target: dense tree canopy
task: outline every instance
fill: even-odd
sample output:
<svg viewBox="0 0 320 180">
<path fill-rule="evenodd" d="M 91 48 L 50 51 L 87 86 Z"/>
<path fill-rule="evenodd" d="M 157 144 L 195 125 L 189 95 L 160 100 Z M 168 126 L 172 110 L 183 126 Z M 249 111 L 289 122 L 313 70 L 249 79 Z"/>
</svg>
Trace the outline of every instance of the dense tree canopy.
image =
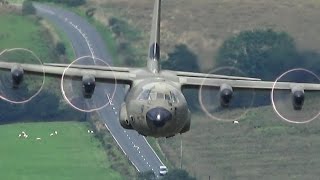
<svg viewBox="0 0 320 180">
<path fill-rule="evenodd" d="M 25 15 L 36 14 L 36 10 L 31 1 L 27 0 L 25 0 L 22 5 L 22 14 Z"/>
<path fill-rule="evenodd" d="M 65 55 L 66 53 L 66 48 L 64 43 L 62 42 L 58 42 L 56 45 L 56 50 L 59 55 Z"/>
<path fill-rule="evenodd" d="M 167 69 L 179 71 L 186 71 L 197 72 L 199 71 L 199 67 L 197 61 L 197 57 L 194 53 L 189 50 L 187 46 L 183 44 L 180 44 L 175 46 L 175 50 L 172 52 L 168 54 L 168 58 L 166 61 L 162 62 L 162 67 L 163 69 Z"/>
<path fill-rule="evenodd" d="M 65 4 L 72 7 L 74 6 L 78 6 L 82 5 L 86 3 L 86 0 L 35 0 L 33 1 L 44 2 L 49 2 L 58 3 Z"/>
<path fill-rule="evenodd" d="M 180 169 L 174 169 L 170 171 L 161 179 L 164 180 L 196 180 L 196 178 L 190 176 L 187 171 Z"/>
<path fill-rule="evenodd" d="M 156 177 L 153 171 L 151 170 L 149 171 L 143 172 L 139 172 L 137 178 L 137 180 L 155 180 L 156 178 Z"/>
<path fill-rule="evenodd" d="M 270 29 L 265 30 L 260 30 L 246 31 L 239 33 L 239 34 L 228 39 L 224 42 L 218 52 L 216 60 L 217 66 L 229 66 L 238 68 L 243 71 L 249 76 L 261 78 L 265 80 L 273 80 L 282 73 L 287 70 L 300 65 L 299 58 L 299 54 L 297 51 L 293 38 L 284 32 L 276 32 Z"/>
</svg>

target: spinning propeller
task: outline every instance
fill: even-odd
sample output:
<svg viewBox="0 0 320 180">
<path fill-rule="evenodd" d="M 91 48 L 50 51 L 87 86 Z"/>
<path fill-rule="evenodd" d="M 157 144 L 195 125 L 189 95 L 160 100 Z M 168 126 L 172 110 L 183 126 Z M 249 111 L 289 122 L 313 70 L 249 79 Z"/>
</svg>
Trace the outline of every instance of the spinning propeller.
<svg viewBox="0 0 320 180">
<path fill-rule="evenodd" d="M 43 68 L 43 64 L 39 57 L 32 51 L 27 49 L 21 48 L 15 48 L 11 49 L 7 49 L 0 52 L 0 58 L 2 62 L 17 62 L 17 64 L 12 67 L 10 72 L 2 71 L 0 78 L 1 83 L 0 86 L 0 98 L 8 102 L 16 104 L 20 104 L 28 102 L 38 95 L 41 91 L 45 82 L 45 72 Z M 33 73 L 25 72 L 24 69 L 19 65 L 23 63 L 36 64 L 42 66 L 42 76 L 43 77 L 31 74 Z"/>
<path fill-rule="evenodd" d="M 234 90 L 231 85 L 225 83 L 220 85 L 219 89 L 212 87 L 204 86 L 206 79 L 204 79 L 202 84 L 199 90 L 199 101 L 202 109 L 210 118 L 221 121 L 233 121 L 238 120 L 244 116 L 248 111 L 253 104 L 255 93 L 253 89 L 247 90 L 239 90 L 241 89 Z M 222 68 L 215 69 L 209 72 L 206 76 L 210 76 L 210 74 L 217 74 L 235 76 L 245 76 L 245 74 L 240 70 L 233 67 L 220 67 Z"/>
<path fill-rule="evenodd" d="M 320 97 L 320 93 L 315 91 L 311 91 L 305 92 L 303 86 L 296 85 L 292 86 L 291 90 L 278 90 L 274 88 L 281 82 L 288 82 L 309 83 L 320 84 L 320 79 L 316 74 L 309 70 L 300 68 L 289 70 L 281 75 L 275 80 L 271 93 L 271 101 L 273 109 L 278 116 L 282 119 L 288 122 L 297 124 L 306 123 L 310 122 L 318 117 L 320 113 L 319 103 Z"/>
<path fill-rule="evenodd" d="M 62 75 L 61 82 L 61 91 L 64 98 L 67 102 L 69 104 L 74 108 L 80 111 L 86 112 L 90 112 L 94 111 L 99 110 L 109 105 L 110 105 L 110 101 L 107 95 L 111 95 L 112 100 L 116 91 L 117 80 L 114 75 L 114 81 L 104 83 L 96 82 L 95 74 L 90 71 L 86 71 L 85 67 L 82 70 L 82 77 L 80 80 L 78 77 L 68 76 L 64 74 L 73 74 L 68 71 L 74 71 L 73 67 L 83 67 L 80 65 L 85 65 L 89 67 L 93 65 L 101 67 L 101 68 L 106 67 L 111 67 L 106 62 L 98 58 L 89 56 L 84 56 L 75 60 L 70 64 L 66 67 Z M 100 96 L 103 95 L 103 97 Z"/>
</svg>

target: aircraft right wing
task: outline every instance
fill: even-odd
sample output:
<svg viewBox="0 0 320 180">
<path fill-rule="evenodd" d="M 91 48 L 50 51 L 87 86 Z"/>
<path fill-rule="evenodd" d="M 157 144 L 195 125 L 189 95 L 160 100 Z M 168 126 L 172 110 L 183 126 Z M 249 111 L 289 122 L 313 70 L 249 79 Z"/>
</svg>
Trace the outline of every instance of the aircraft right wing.
<svg viewBox="0 0 320 180">
<path fill-rule="evenodd" d="M 290 90 L 296 87 L 300 87 L 305 90 L 314 91 L 320 91 L 320 84 L 304 83 L 281 82 L 275 83 L 271 81 L 262 81 L 261 79 L 255 78 L 236 76 L 216 75 L 212 74 L 196 73 L 183 72 L 177 71 L 176 74 L 179 78 L 179 80 L 183 87 L 194 87 L 207 86 L 220 88 L 223 84 L 227 84 L 236 89 L 245 89 L 270 90 L 273 88 L 275 89 Z"/>
<path fill-rule="evenodd" d="M 220 102 L 222 106 L 228 106 L 232 98 L 234 89 L 243 89 L 266 90 L 270 90 L 274 89 L 281 90 L 289 90 L 292 96 L 292 102 L 294 110 L 301 110 L 304 103 L 305 91 L 320 91 L 320 84 L 306 83 L 282 82 L 263 81 L 259 79 L 253 78 L 242 77 L 232 76 L 225 76 L 209 74 L 182 72 L 175 72 L 178 77 L 181 84 L 182 88 L 192 88 L 210 87 L 214 87 L 220 90 Z"/>
</svg>

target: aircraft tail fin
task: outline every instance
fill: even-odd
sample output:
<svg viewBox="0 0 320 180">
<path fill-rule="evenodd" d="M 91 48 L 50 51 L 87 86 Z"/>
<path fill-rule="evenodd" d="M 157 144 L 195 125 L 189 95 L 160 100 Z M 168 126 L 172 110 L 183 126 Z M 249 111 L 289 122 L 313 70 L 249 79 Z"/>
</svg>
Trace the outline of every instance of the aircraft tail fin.
<svg viewBox="0 0 320 180">
<path fill-rule="evenodd" d="M 149 52 L 147 65 L 149 70 L 154 73 L 158 73 L 160 70 L 160 29 L 161 9 L 161 0 L 155 0 L 154 8 L 153 13 L 152 27 L 151 31 L 149 48 Z"/>
</svg>

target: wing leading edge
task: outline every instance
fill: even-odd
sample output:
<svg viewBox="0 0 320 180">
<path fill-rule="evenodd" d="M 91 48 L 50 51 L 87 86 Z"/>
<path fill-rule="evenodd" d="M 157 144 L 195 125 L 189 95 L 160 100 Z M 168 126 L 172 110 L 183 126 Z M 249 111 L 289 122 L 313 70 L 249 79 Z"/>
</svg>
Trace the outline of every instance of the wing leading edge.
<svg viewBox="0 0 320 180">
<path fill-rule="evenodd" d="M 69 65 L 65 64 L 46 64 L 42 65 L 28 64 L 21 64 L 4 62 L 0 62 L 0 69 L 5 70 L 9 70 L 16 66 L 20 67 L 27 73 L 38 75 L 43 75 L 44 72 L 46 76 L 57 77 L 61 77 L 64 73 L 64 76 L 75 77 L 81 79 L 85 75 L 89 74 L 94 76 L 97 82 L 107 82 L 114 81 L 116 78 L 117 83 L 130 84 L 132 83 L 136 76 L 135 74 L 130 71 L 134 70 L 130 68 L 104 67 L 98 66 L 76 65 L 73 65 L 66 70 Z"/>
</svg>

